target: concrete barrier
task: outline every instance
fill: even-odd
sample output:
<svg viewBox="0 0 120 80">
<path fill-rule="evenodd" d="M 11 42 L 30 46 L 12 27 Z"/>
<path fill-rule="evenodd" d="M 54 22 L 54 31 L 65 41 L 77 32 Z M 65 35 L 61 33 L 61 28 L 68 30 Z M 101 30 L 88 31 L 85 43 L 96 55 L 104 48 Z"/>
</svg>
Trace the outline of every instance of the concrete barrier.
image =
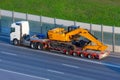
<svg viewBox="0 0 120 80">
<path fill-rule="evenodd" d="M 120 46 L 115 45 L 114 50 L 116 52 L 120 52 Z M 112 45 L 108 45 L 108 50 L 113 51 L 113 46 Z"/>
</svg>

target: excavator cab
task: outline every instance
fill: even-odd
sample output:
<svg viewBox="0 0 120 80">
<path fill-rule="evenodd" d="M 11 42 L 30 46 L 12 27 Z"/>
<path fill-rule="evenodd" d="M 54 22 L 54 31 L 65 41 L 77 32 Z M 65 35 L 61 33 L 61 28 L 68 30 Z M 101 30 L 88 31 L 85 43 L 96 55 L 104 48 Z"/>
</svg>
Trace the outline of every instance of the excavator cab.
<svg viewBox="0 0 120 80">
<path fill-rule="evenodd" d="M 73 39 L 72 44 L 78 47 L 81 47 L 82 48 L 90 43 L 91 41 L 85 38 L 83 38 L 78 40 L 74 40 Z"/>
<path fill-rule="evenodd" d="M 80 27 L 76 26 L 68 26 L 68 32 L 69 32 L 78 28 Z"/>
<path fill-rule="evenodd" d="M 81 47 L 82 48 L 90 43 L 91 41 L 86 38 L 82 37 L 81 36 L 77 34 L 78 35 L 74 35 L 73 34 L 72 39 L 73 37 L 72 44 L 78 47 Z M 68 32 L 75 30 L 80 27 L 78 26 L 69 26 L 68 28 Z"/>
</svg>

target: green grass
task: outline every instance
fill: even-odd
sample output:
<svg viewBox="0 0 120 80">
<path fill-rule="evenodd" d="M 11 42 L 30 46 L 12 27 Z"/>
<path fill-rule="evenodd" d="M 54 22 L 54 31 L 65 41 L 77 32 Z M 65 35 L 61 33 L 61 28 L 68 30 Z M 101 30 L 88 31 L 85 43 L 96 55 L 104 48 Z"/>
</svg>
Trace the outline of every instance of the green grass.
<svg viewBox="0 0 120 80">
<path fill-rule="evenodd" d="M 0 7 L 1 9 L 12 10 L 20 12 L 25 12 L 32 14 L 41 15 L 50 17 L 54 17 L 62 19 L 71 20 L 73 20 L 83 22 L 99 24 L 109 25 L 114 26 L 112 25 L 119 26 L 120 26 L 120 0 L 0 0 Z"/>
</svg>

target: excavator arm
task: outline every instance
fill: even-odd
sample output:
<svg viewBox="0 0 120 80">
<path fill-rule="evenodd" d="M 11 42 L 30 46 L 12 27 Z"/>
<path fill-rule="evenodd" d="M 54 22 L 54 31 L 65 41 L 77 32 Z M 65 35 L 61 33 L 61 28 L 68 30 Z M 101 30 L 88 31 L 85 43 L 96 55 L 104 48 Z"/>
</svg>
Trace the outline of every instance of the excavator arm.
<svg viewBox="0 0 120 80">
<path fill-rule="evenodd" d="M 93 35 L 87 30 L 82 28 L 78 28 L 76 29 L 75 29 L 71 31 L 69 31 L 66 35 L 67 38 L 68 36 L 70 40 L 71 38 L 70 37 L 75 35 L 79 35 L 85 38 L 94 43 L 94 45 L 87 45 L 83 47 L 83 50 L 96 50 L 103 51 L 107 49 L 107 46 L 105 45 L 100 41 Z"/>
</svg>

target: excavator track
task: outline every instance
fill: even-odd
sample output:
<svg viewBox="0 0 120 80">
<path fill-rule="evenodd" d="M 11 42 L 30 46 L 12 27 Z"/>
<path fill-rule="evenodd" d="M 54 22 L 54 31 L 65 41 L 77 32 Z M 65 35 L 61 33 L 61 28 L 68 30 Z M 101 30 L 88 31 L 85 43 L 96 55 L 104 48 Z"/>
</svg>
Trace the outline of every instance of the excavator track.
<svg viewBox="0 0 120 80">
<path fill-rule="evenodd" d="M 60 48 L 60 49 L 73 50 L 76 48 L 75 46 L 68 42 L 65 43 L 65 42 L 52 41 L 50 41 L 50 47 L 58 49 Z"/>
</svg>

